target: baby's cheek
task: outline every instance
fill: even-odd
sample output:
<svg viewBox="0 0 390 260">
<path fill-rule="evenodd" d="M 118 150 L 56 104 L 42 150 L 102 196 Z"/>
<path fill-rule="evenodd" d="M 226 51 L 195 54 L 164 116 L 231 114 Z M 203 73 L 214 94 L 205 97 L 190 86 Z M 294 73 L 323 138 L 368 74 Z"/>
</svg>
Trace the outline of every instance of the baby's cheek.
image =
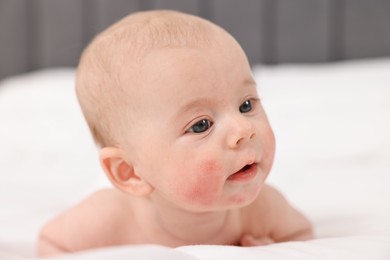
<svg viewBox="0 0 390 260">
<path fill-rule="evenodd" d="M 221 178 L 222 170 L 220 165 L 214 160 L 206 160 L 199 163 L 193 170 L 193 172 L 189 173 L 193 175 L 188 178 L 189 181 L 184 189 L 182 194 L 185 200 L 192 203 L 197 204 L 208 205 L 212 204 L 216 200 L 219 193 L 223 185 L 223 179 Z"/>
</svg>

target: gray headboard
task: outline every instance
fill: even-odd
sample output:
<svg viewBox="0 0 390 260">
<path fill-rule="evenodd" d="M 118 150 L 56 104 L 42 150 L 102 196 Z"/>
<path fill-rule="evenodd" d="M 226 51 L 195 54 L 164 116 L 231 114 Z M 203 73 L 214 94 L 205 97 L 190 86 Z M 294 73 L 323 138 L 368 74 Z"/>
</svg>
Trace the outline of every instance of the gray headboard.
<svg viewBox="0 0 390 260">
<path fill-rule="evenodd" d="M 199 15 L 215 22 L 231 32 L 242 45 L 252 63 L 275 64 L 289 62 L 325 62 L 338 60 L 385 56 L 390 56 L 390 0 L 384 0 L 0 0 L 0 79 L 5 76 L 53 66 L 75 66 L 81 51 L 94 35 L 115 21 L 131 12 L 149 9 L 175 9 Z"/>
</svg>

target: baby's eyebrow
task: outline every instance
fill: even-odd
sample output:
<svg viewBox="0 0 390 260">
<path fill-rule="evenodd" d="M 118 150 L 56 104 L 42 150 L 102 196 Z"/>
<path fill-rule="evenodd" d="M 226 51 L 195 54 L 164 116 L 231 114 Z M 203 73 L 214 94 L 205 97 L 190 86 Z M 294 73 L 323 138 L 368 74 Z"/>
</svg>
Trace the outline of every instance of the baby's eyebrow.
<svg viewBox="0 0 390 260">
<path fill-rule="evenodd" d="M 197 107 L 202 107 L 211 105 L 213 102 L 213 100 L 208 98 L 201 98 L 199 99 L 195 99 L 191 101 L 187 102 L 187 103 L 179 108 L 178 113 L 179 115 L 187 112 L 191 109 Z"/>
<path fill-rule="evenodd" d="M 175 117 L 176 118 L 194 108 L 199 107 L 204 107 L 211 106 L 216 101 L 210 98 L 200 98 L 198 99 L 191 100 L 182 106 L 178 109 L 176 114 Z M 257 85 L 253 77 L 247 77 L 242 81 L 242 85 L 245 86 L 255 86 Z"/>
<path fill-rule="evenodd" d="M 252 85 L 256 86 L 257 85 L 254 79 L 252 78 L 254 77 L 248 77 L 243 80 L 243 85 Z"/>
</svg>

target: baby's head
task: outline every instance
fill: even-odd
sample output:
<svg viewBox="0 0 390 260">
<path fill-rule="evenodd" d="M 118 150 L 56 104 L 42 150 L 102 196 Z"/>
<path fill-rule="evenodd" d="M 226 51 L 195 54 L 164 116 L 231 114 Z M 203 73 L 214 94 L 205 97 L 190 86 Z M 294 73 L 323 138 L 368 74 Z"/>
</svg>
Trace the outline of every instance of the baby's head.
<svg viewBox="0 0 390 260">
<path fill-rule="evenodd" d="M 219 209 L 245 205 L 251 202 L 257 195 L 270 170 L 274 154 L 274 137 L 257 95 L 256 88 L 246 56 L 240 46 L 226 31 L 214 24 L 201 18 L 173 11 L 150 11 L 133 14 L 121 20 L 96 37 L 83 53 L 77 72 L 77 93 L 84 114 L 95 140 L 102 148 L 100 154 L 101 163 L 112 183 L 122 191 L 138 196 L 150 195 L 155 202 L 172 203 L 191 210 Z"/>
</svg>

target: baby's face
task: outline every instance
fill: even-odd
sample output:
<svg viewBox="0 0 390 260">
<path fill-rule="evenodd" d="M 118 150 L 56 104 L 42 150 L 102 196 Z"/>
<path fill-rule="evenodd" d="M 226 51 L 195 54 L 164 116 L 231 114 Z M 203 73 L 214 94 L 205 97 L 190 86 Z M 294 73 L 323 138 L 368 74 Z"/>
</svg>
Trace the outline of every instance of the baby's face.
<svg viewBox="0 0 390 260">
<path fill-rule="evenodd" d="M 245 56 L 239 47 L 232 41 L 220 48 L 202 49 L 178 48 L 153 50 L 142 62 L 139 76 L 142 80 L 142 85 L 133 93 L 134 101 L 131 107 L 136 107 L 138 115 L 129 127 L 135 131 L 136 136 L 128 148 L 133 160 L 135 171 L 154 187 L 152 197 L 156 200 L 164 200 L 190 210 L 200 211 L 214 209 L 224 209 L 247 205 L 257 196 L 271 168 L 274 156 L 274 136 L 259 99 L 249 66 Z"/>
</svg>

